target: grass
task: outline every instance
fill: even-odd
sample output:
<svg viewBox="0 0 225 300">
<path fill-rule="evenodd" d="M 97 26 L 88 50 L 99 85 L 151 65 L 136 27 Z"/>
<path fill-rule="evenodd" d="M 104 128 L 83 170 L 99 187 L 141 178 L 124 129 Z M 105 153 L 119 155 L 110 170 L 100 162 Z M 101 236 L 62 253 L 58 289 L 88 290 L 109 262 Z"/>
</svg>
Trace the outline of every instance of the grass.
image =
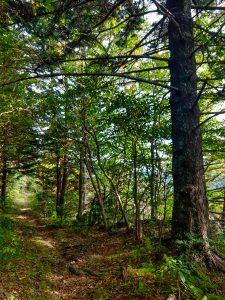
<svg viewBox="0 0 225 300">
<path fill-rule="evenodd" d="M 22 300 L 42 300 L 75 299 L 84 300 L 93 299 L 106 300 L 139 299 L 160 300 L 164 299 L 170 294 L 176 295 L 177 299 L 221 300 L 225 299 L 224 275 L 203 270 L 196 266 L 184 255 L 178 258 L 171 256 L 165 248 L 156 246 L 150 239 L 146 239 L 143 245 L 137 247 L 131 238 L 122 233 L 118 235 L 110 236 L 102 232 L 92 229 L 89 234 L 85 234 L 86 229 L 76 232 L 73 228 L 52 226 L 47 224 L 30 210 L 25 210 L 11 217 L 7 214 L 1 215 L 0 222 L 1 227 L 0 231 L 2 240 L 1 255 L 2 255 L 0 281 L 3 290 L 7 295 L 7 299 Z M 70 273 L 67 267 L 72 264 L 83 274 L 79 276 Z M 214 243 L 224 242 L 222 237 Z M 86 271 L 91 270 L 94 275 Z"/>
</svg>

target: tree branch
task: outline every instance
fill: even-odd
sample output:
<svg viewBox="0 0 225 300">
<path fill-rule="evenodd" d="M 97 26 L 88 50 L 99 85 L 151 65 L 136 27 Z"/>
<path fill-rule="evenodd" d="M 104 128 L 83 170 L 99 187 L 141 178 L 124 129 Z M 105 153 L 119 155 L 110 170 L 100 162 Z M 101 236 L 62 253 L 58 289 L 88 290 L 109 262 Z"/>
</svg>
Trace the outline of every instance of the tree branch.
<svg viewBox="0 0 225 300">
<path fill-rule="evenodd" d="M 115 74 L 111 73 L 90 73 L 86 72 L 82 73 L 66 73 L 56 72 L 58 73 L 45 74 L 41 74 L 34 76 L 22 77 L 12 81 L 6 82 L 1 83 L 0 86 L 5 86 L 19 82 L 29 80 L 41 78 L 51 78 L 63 76 L 70 77 L 85 77 L 89 76 L 98 77 L 104 77 L 102 76 L 109 77 L 117 77 L 121 78 L 134 80 L 138 82 L 141 82 L 150 84 L 164 88 L 170 90 L 178 91 L 179 90 L 175 87 L 166 85 L 166 84 L 161 83 L 158 81 L 153 81 L 142 78 L 126 75 L 126 73 L 119 73 Z"/>
<path fill-rule="evenodd" d="M 201 10 L 203 11 L 205 10 L 214 11 L 216 10 L 225 11 L 225 7 L 221 6 L 207 6 L 195 5 L 190 7 L 193 9 Z"/>
</svg>

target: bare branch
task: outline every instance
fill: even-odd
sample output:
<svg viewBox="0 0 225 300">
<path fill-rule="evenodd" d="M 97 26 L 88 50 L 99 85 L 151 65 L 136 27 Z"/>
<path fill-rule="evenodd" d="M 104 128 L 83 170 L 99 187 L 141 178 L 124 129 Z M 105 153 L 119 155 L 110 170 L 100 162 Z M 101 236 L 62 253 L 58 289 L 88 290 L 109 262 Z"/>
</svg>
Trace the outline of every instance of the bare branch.
<svg viewBox="0 0 225 300">
<path fill-rule="evenodd" d="M 202 112 L 201 115 L 209 115 L 213 114 L 214 116 L 212 117 L 219 115 L 220 114 L 224 114 L 225 112 L 225 111 L 219 111 L 215 112 Z"/>
<path fill-rule="evenodd" d="M 195 5 L 190 7 L 193 9 L 201 10 L 203 11 L 207 10 L 212 11 L 220 10 L 221 11 L 225 11 L 225 7 L 221 6 L 207 6 Z"/>
<path fill-rule="evenodd" d="M 206 79 L 203 83 L 203 84 L 200 90 L 194 103 L 191 109 L 193 112 L 193 110 L 198 103 L 198 101 L 199 101 L 204 90 L 206 86 L 207 82 L 207 81 Z"/>
<path fill-rule="evenodd" d="M 7 82 L 3 82 L 0 86 L 5 86 L 19 82 L 29 80 L 41 78 L 51 78 L 63 76 L 72 77 L 85 77 L 89 76 L 98 77 L 104 77 L 102 76 L 109 77 L 116 77 L 134 80 L 137 82 L 141 82 L 150 84 L 164 88 L 170 90 L 178 91 L 179 90 L 175 87 L 169 86 L 165 84 L 159 82 L 163 82 L 161 81 L 157 81 L 153 80 L 153 81 L 142 78 L 126 75 L 126 73 L 99 73 L 90 73 L 86 72 L 82 73 L 64 73 L 59 72 L 55 73 L 45 74 L 41 74 L 34 76 L 32 76 L 22 77 L 12 81 Z"/>
<path fill-rule="evenodd" d="M 0 113 L 0 117 L 4 116 L 5 115 L 9 115 L 14 113 L 23 112 L 31 112 L 29 109 L 25 108 L 18 108 L 16 109 Z"/>
</svg>

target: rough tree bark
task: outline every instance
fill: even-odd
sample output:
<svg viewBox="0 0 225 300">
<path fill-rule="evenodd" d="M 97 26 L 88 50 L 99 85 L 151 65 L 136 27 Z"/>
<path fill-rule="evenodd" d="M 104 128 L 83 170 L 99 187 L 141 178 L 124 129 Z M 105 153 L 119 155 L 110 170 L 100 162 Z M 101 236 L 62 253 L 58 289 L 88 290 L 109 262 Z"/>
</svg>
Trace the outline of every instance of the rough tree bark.
<svg viewBox="0 0 225 300">
<path fill-rule="evenodd" d="M 57 211 L 57 215 L 61 217 L 62 218 L 64 213 L 65 197 L 67 185 L 68 173 L 68 163 L 67 156 L 68 155 L 64 154 L 63 161 L 63 168 L 62 172 L 60 193 L 58 201 Z"/>
<path fill-rule="evenodd" d="M 79 220 L 82 220 L 83 215 L 84 211 L 85 201 L 85 150 L 84 145 L 82 140 L 81 144 L 80 155 L 80 165 L 79 182 L 79 197 L 78 210 L 78 214 L 77 216 Z"/>
<path fill-rule="evenodd" d="M 173 165 L 174 201 L 172 224 L 172 238 L 177 239 L 187 240 L 193 235 L 197 236 L 201 242 L 200 244 L 204 258 L 210 266 L 217 267 L 221 267 L 223 263 L 220 257 L 211 251 L 208 239 L 208 205 L 206 195 L 203 161 L 201 132 L 199 124 L 200 113 L 197 101 L 197 84 L 196 65 L 194 53 L 193 22 L 191 15 L 191 0 L 167 0 L 167 8 L 174 17 L 169 17 L 169 26 L 168 31 L 169 39 L 170 61 L 171 86 L 178 88 L 178 92 L 174 91 L 171 92 L 170 101 L 172 123 Z"/>
<path fill-rule="evenodd" d="M 56 191 L 56 210 L 59 204 L 59 199 L 61 191 L 61 173 L 60 158 L 59 153 L 57 153 L 56 160 L 56 178 L 57 182 Z"/>
<path fill-rule="evenodd" d="M 133 171 L 134 169 L 133 176 L 133 183 L 134 181 L 133 188 L 133 195 L 135 206 L 135 211 L 136 209 L 135 216 L 135 221 L 136 237 L 136 241 L 139 245 L 143 240 L 143 232 L 141 216 L 140 200 L 138 196 L 138 187 L 137 168 L 137 160 L 138 156 L 137 149 L 137 142 L 135 139 L 133 142 Z"/>
<path fill-rule="evenodd" d="M 5 206 L 6 202 L 6 198 L 7 184 L 7 157 L 5 153 L 3 154 L 2 167 L 2 173 L 1 184 L 2 182 L 1 189 L 1 202 L 2 206 Z"/>
<path fill-rule="evenodd" d="M 1 181 L 1 199 L 0 204 L 4 207 L 6 203 L 7 189 L 7 182 L 8 172 L 7 168 L 8 160 L 6 147 L 7 145 L 7 128 L 3 128 L 3 136 L 2 153 L 2 167 L 1 174 L 2 172 Z"/>
<path fill-rule="evenodd" d="M 150 194 L 151 212 L 151 219 L 154 220 L 155 220 L 155 159 L 154 138 L 151 142 L 151 148 L 150 146 L 151 156 L 151 166 L 150 183 Z"/>
</svg>

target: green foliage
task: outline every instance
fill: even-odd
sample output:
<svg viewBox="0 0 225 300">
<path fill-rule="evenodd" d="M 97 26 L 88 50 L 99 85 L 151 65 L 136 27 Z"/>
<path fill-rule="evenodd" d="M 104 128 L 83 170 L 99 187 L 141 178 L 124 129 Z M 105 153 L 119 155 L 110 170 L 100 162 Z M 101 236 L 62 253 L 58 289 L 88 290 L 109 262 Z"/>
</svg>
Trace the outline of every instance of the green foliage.
<svg viewBox="0 0 225 300">
<path fill-rule="evenodd" d="M 1 268 L 10 267 L 11 263 L 12 263 L 12 259 L 16 258 L 20 252 L 20 240 L 14 231 L 14 223 L 12 219 L 6 215 L 1 215 L 0 218 L 0 256 Z"/>
<path fill-rule="evenodd" d="M 222 233 L 218 234 L 214 239 L 211 239 L 211 245 L 213 245 L 217 249 L 223 253 L 225 252 L 225 238 L 224 233 Z"/>
<path fill-rule="evenodd" d="M 108 300 L 109 298 L 107 290 L 99 286 L 96 286 L 93 293 L 93 299 L 96 300 Z"/>
<path fill-rule="evenodd" d="M 13 295 L 12 294 L 9 298 L 9 300 L 18 300 L 18 298 Z"/>
<path fill-rule="evenodd" d="M 13 230 L 14 226 L 14 223 L 12 219 L 7 215 L 1 215 L 0 220 L 0 228 L 3 230 Z"/>
<path fill-rule="evenodd" d="M 122 215 L 112 187 L 114 183 L 131 226 L 135 223 L 134 204 L 134 167 L 133 140 L 137 145 L 137 187 L 142 216 L 158 220 L 146 229 L 154 236 L 156 226 L 163 218 L 160 238 L 170 227 L 168 221 L 172 213 L 171 126 L 169 107 L 169 80 L 170 55 L 167 40 L 168 34 L 168 19 L 158 23 L 151 20 L 151 14 L 144 16 L 149 7 L 149 1 L 82 1 L 76 5 L 71 1 L 56 0 L 14 1 L 3 0 L 0 6 L 0 60 L 0 83 L 2 87 L 0 98 L 0 170 L 5 170 L 7 187 L 2 200 L 16 200 L 20 207 L 32 201 L 32 208 L 39 211 L 52 224 L 59 226 L 70 225 L 78 210 L 79 167 L 80 149 L 85 146 L 85 163 L 89 168 L 84 176 L 86 180 L 85 218 L 83 223 L 102 224 L 102 212 L 97 201 L 92 202 L 97 190 L 103 200 L 106 217 L 111 224 L 120 220 Z M 196 13 L 194 20 L 194 36 L 196 49 L 193 53 L 197 62 L 197 70 L 193 63 L 193 71 L 186 77 L 189 82 L 197 71 L 197 90 L 201 116 L 203 133 L 204 163 L 211 210 L 221 213 L 223 209 L 224 189 L 216 192 L 210 187 L 225 186 L 224 162 L 224 123 L 214 117 L 224 109 L 223 64 L 225 55 L 222 31 L 224 24 L 224 13 L 219 11 L 202 11 Z M 161 267 L 149 261 L 151 257 L 162 256 L 162 250 L 149 239 L 145 239 L 143 245 L 133 250 L 132 254 L 141 268 L 129 268 L 130 272 L 139 276 L 156 276 L 164 285 L 167 291 L 177 292 L 181 287 L 187 297 L 205 300 L 220 297 L 209 293 L 217 287 L 185 256 L 178 258 L 165 256 Z M 0 220 L 0 259 L 5 264 L 18 254 L 20 242 L 14 231 L 13 221 L 4 215 Z M 192 244 L 200 244 L 198 238 L 191 236 L 188 241 L 177 241 L 181 249 L 192 249 Z M 56 208 L 56 195 L 62 187 L 64 168 L 66 181 L 62 205 Z M 30 196 L 27 178 L 20 175 L 27 173 L 36 177 L 40 188 L 33 187 Z M 221 251 L 225 250 L 225 237 L 220 235 L 210 243 Z M 146 283 L 139 278 L 137 289 L 143 295 L 147 292 Z M 96 293 L 98 299 L 107 298 L 107 293 L 97 286 Z M 82 229 L 81 220 L 73 226 L 78 230 Z M 31 271 L 26 274 L 34 280 L 35 274 Z M 159 5 L 157 19 L 164 9 Z M 167 1 L 158 1 L 163 5 Z M 142 264 L 144 258 L 147 262 Z"/>
<path fill-rule="evenodd" d="M 144 282 L 148 282 L 148 279 L 156 281 L 160 284 L 160 289 L 163 294 L 175 294 L 181 293 L 185 299 L 195 299 L 199 300 L 206 299 L 224 299 L 224 295 L 220 294 L 223 290 L 223 283 L 218 280 L 212 280 L 212 274 L 206 272 L 206 270 L 202 270 L 194 261 L 192 261 L 188 255 L 184 254 L 179 257 L 171 256 L 164 254 L 162 261 L 154 262 L 155 257 L 159 256 L 163 251 L 165 254 L 165 249 L 157 247 L 147 238 L 141 247 L 137 247 L 135 251 L 132 251 L 132 255 L 140 266 L 129 265 L 127 272 L 131 277 L 133 281 L 136 277 L 138 281 L 137 291 L 141 294 L 145 294 L 150 287 Z M 213 242 L 221 245 L 225 242 L 222 237 Z M 197 238 L 195 242 L 198 242 Z"/>
<path fill-rule="evenodd" d="M 214 289 L 216 291 L 217 286 L 210 281 L 212 280 L 195 265 L 196 264 L 191 263 L 188 257 L 184 256 L 179 258 L 175 258 L 170 256 L 164 255 L 164 262 L 161 266 L 159 270 L 159 274 L 160 278 L 165 280 L 169 280 L 170 284 L 169 283 L 168 289 L 170 287 L 172 292 L 177 292 L 180 287 L 180 283 L 184 288 L 184 292 L 188 298 L 193 297 L 200 300 L 205 298 L 206 299 L 211 299 L 208 297 L 212 297 L 217 296 L 211 293 Z M 216 298 L 210 298 L 213 299 L 218 299 Z"/>
<path fill-rule="evenodd" d="M 143 295 L 149 292 L 149 289 L 147 289 L 143 281 L 141 279 L 139 280 L 138 281 L 138 288 L 137 289 L 138 293 L 143 294 Z"/>
<path fill-rule="evenodd" d="M 134 252 L 133 252 L 136 257 L 138 258 L 142 258 L 148 256 L 153 252 L 155 251 L 155 246 L 149 238 L 145 238 L 142 244 L 135 248 Z"/>
<path fill-rule="evenodd" d="M 151 277 L 155 278 L 156 269 L 152 262 L 150 261 L 148 262 L 144 262 L 140 268 L 135 268 L 131 266 L 129 266 L 127 270 L 132 275 L 134 275 L 138 277 Z"/>
<path fill-rule="evenodd" d="M 32 208 L 38 212 L 41 215 L 45 217 L 49 218 L 54 214 L 55 210 L 55 197 L 48 195 L 42 191 L 38 191 L 31 200 L 32 206 Z"/>
</svg>

